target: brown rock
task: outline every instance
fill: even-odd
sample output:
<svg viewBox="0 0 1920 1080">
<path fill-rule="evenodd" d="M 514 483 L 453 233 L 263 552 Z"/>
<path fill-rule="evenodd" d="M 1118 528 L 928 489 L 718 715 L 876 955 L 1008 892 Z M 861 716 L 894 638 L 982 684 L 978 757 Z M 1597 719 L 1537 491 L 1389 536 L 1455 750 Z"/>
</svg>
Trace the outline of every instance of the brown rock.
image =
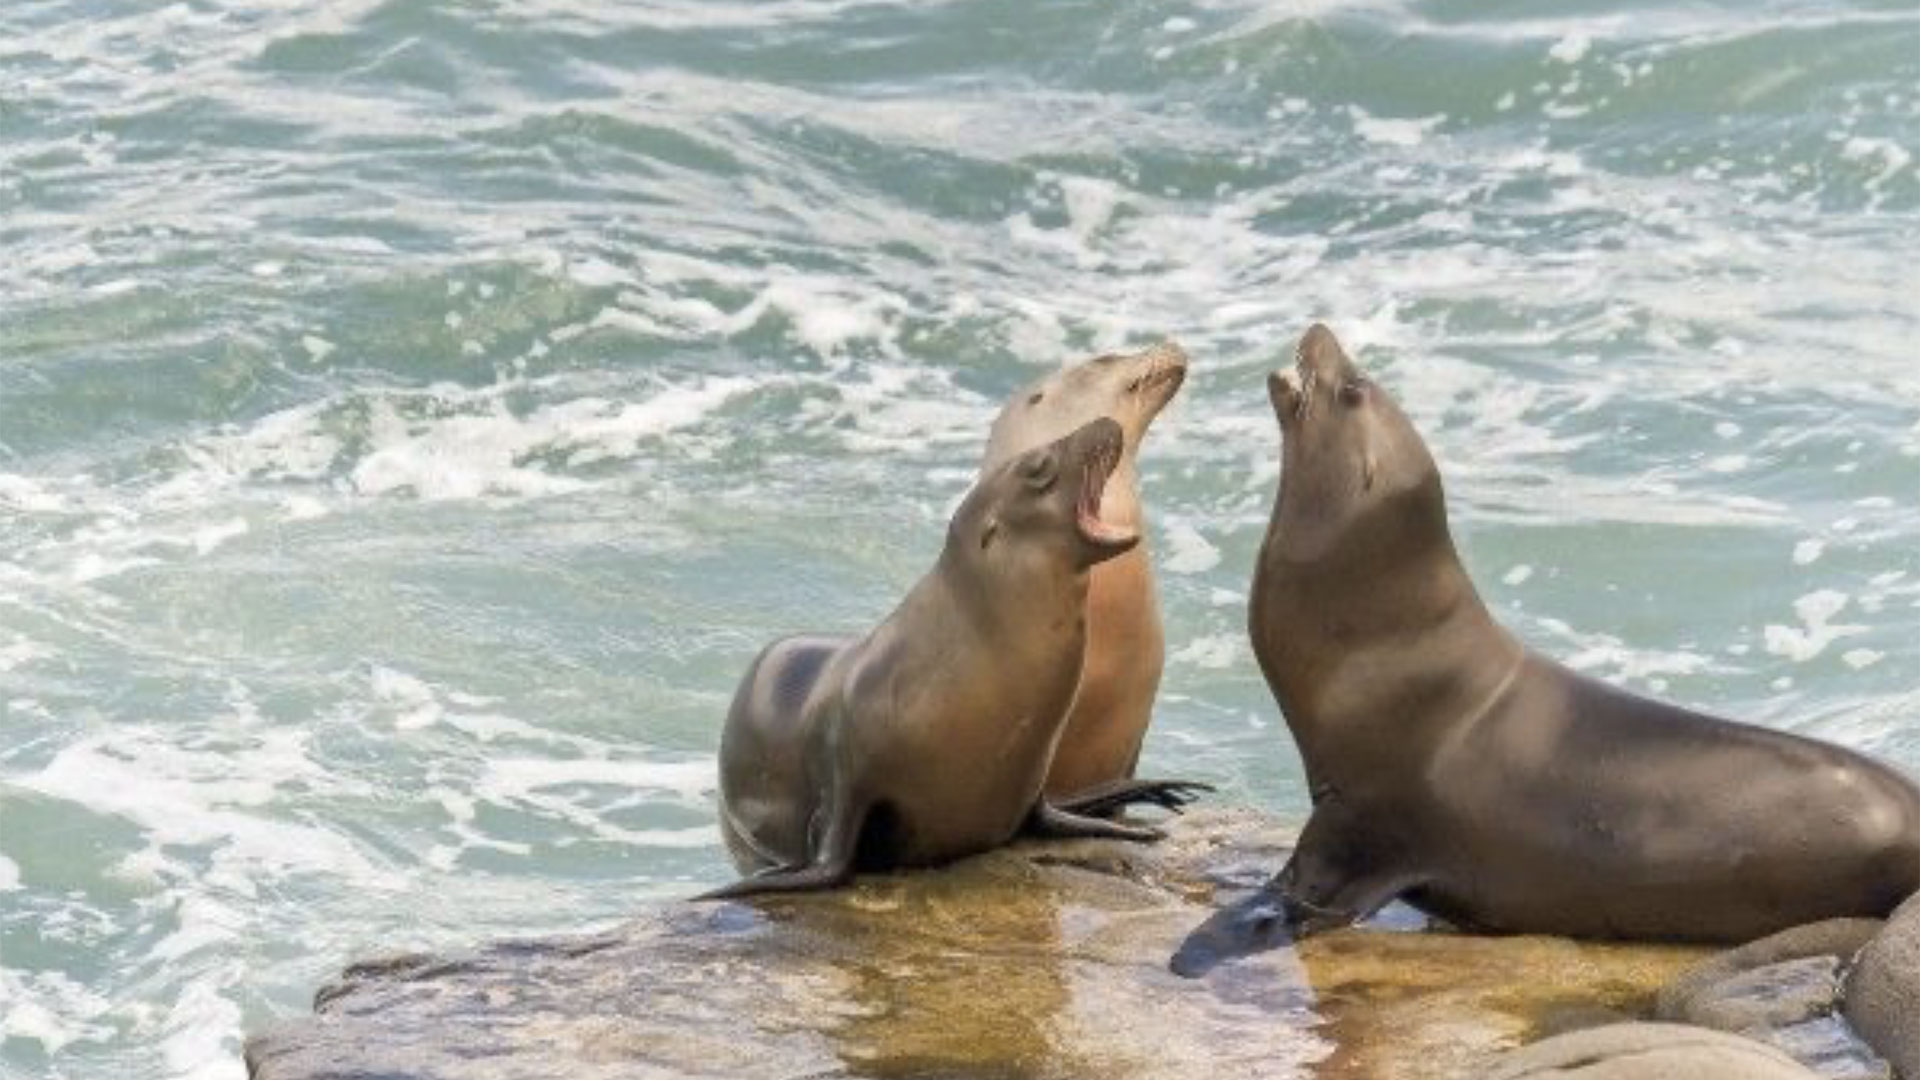
<svg viewBox="0 0 1920 1080">
<path fill-rule="evenodd" d="M 1818 1076 L 1777 1050 L 1741 1037 L 1697 1027 L 1670 1024 L 1634 1023 L 1584 1030 L 1537 1043 L 1497 1059 L 1485 1075 L 1487 1080 L 1816 1080 Z"/>
<path fill-rule="evenodd" d="M 458 959 L 411 957 L 354 966 L 318 995 L 315 1016 L 286 1022 L 249 1042 L 246 1059 L 255 1080 L 494 1080 L 567 1076 L 604 1080 L 907 1077 L 1151 1080 L 1314 1077 L 1320 1080 L 1453 1080 L 1572 1010 L 1647 1011 L 1657 988 L 1702 955 L 1698 950 L 1576 944 L 1565 940 L 1357 929 L 1226 965 L 1197 981 L 1168 973 L 1167 957 L 1215 905 L 1282 864 L 1290 831 L 1252 812 L 1207 810 L 1172 820 L 1169 840 L 1151 847 L 1100 842 L 1024 844 L 935 871 L 863 879 L 852 889 L 739 904 L 669 904 L 646 910 L 620 930 L 592 937 L 495 944 Z"/>
<path fill-rule="evenodd" d="M 1862 951 L 1843 991 L 1845 1014 L 1856 1030 L 1908 1080 L 1920 1079 L 1920 896 L 1915 896 L 1896 911 L 1885 928 Z"/>
</svg>

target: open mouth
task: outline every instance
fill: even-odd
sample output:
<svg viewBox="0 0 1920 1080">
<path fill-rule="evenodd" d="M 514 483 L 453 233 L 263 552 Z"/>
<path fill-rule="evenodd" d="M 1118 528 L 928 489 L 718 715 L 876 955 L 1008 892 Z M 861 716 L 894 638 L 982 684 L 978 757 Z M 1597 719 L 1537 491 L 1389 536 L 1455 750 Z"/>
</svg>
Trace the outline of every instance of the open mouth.
<svg viewBox="0 0 1920 1080">
<path fill-rule="evenodd" d="M 1088 451 L 1077 506 L 1077 525 L 1084 539 L 1096 548 L 1115 549 L 1131 546 L 1139 537 L 1132 530 L 1102 521 L 1099 515 L 1105 485 L 1119 461 L 1122 450 L 1119 438 L 1103 439 Z"/>
</svg>

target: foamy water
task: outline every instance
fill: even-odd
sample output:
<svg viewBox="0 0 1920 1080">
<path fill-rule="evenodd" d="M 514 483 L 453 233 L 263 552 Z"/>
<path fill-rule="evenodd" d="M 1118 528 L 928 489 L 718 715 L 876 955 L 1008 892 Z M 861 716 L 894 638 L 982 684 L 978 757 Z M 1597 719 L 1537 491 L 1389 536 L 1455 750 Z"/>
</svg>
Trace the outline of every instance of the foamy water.
<svg viewBox="0 0 1920 1080">
<path fill-rule="evenodd" d="M 649 899 L 687 894 L 730 873 L 713 827 L 713 750 L 735 677 L 776 633 L 869 626 L 931 561 L 1001 399 L 1057 363 L 1173 335 L 1195 356 L 1187 389 L 1151 435 L 1144 464 L 1170 655 L 1146 769 L 1213 780 L 1227 798 L 1303 815 L 1300 770 L 1244 640 L 1246 588 L 1279 468 L 1262 382 L 1311 319 L 1327 319 L 1425 430 L 1446 472 L 1458 537 L 1487 596 L 1526 639 L 1584 669 L 1689 703 L 1862 747 L 1920 773 L 1920 77 L 1920 15 L 1905 3 L 1625 6 L 1505 16 L 1450 2 L 869 5 L 844 1 L 456 4 L 239 0 L 115 7 L 60 0 L 0 10 L 0 1070 L 3 1076 L 234 1080 L 242 1033 L 304 1010 L 317 983 L 356 955 L 606 925 Z"/>
</svg>

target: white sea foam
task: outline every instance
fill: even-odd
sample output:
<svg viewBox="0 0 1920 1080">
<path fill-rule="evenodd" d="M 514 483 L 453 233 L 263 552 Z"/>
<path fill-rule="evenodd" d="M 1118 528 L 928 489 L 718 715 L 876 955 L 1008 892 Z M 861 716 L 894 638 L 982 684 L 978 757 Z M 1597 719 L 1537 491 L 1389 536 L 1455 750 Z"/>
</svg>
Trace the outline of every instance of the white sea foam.
<svg viewBox="0 0 1920 1080">
<path fill-rule="evenodd" d="M 1398 147 L 1415 147 L 1425 141 L 1428 135 L 1446 119 L 1443 114 L 1421 118 L 1385 118 L 1372 116 L 1355 105 L 1349 108 L 1356 133 L 1369 142 Z"/>
<path fill-rule="evenodd" d="M 1794 609 L 1801 622 L 1800 627 L 1769 623 L 1764 629 L 1765 645 L 1768 652 L 1798 663 L 1804 663 L 1818 656 L 1837 640 L 1867 632 L 1865 626 L 1833 622 L 1847 608 L 1851 598 L 1845 593 L 1829 589 L 1823 589 L 1802 596 L 1794 602 Z"/>
<path fill-rule="evenodd" d="M 1121 189 L 1113 182 L 1080 176 L 1062 176 L 1057 179 L 1069 218 L 1070 227 L 1083 244 L 1090 244 L 1098 233 L 1111 221 L 1123 198 Z"/>
<path fill-rule="evenodd" d="M 51 659 L 56 655 L 51 648 L 16 635 L 12 640 L 0 646 L 0 673 L 10 672 L 33 664 Z"/>
<path fill-rule="evenodd" d="M 1867 187 L 1872 189 L 1881 187 L 1910 166 L 1913 160 L 1912 152 L 1891 139 L 1847 135 L 1841 145 L 1841 155 L 1849 161 L 1879 163 L 1881 170 L 1866 181 Z"/>
<path fill-rule="evenodd" d="M 50 1058 L 76 1043 L 103 1042 L 112 1037 L 112 1027 L 102 1021 L 113 1007 L 107 999 L 59 971 L 19 972 L 0 966 L 0 1001 L 8 1004 L 0 1013 L 0 1044 L 15 1039 L 37 1043 Z"/>
<path fill-rule="evenodd" d="M 601 758 L 573 759 L 494 757 L 487 759 L 483 773 L 473 783 L 475 798 L 501 806 L 525 809 L 566 825 L 571 830 L 608 842 L 643 848 L 706 848 L 718 842 L 717 826 L 710 824 L 677 828 L 629 828 L 615 823 L 608 814 L 609 808 L 576 789 L 603 788 L 617 790 L 623 803 L 670 798 L 705 811 L 716 782 L 716 764 L 712 759 L 677 763 Z"/>
<path fill-rule="evenodd" d="M 245 1080 L 247 1071 L 236 1053 L 234 1033 L 241 1030 L 243 1016 L 238 1003 L 217 988 L 221 983 L 234 984 L 244 979 L 244 968 L 230 964 L 218 979 L 202 979 L 186 984 L 161 1023 L 165 1034 L 159 1048 L 171 1076 L 187 1080 Z"/>
<path fill-rule="evenodd" d="M 0 853 L 0 892 L 16 891 L 21 888 L 21 879 L 19 865 Z"/>
<path fill-rule="evenodd" d="M 1224 670 L 1243 660 L 1246 654 L 1240 634 L 1215 634 L 1194 638 L 1185 645 L 1169 654 L 1167 658 L 1169 663 L 1187 665 L 1209 670 Z"/>
<path fill-rule="evenodd" d="M 117 816 L 139 827 L 156 846 L 217 844 L 216 862 L 276 875 L 301 872 L 343 875 L 356 880 L 378 882 L 387 876 L 349 841 L 329 831 L 278 819 L 259 810 L 275 799 L 279 786 L 292 782 L 323 783 L 332 790 L 341 786 L 305 755 L 303 731 L 263 732 L 252 747 L 188 750 L 150 730 L 134 728 L 79 739 L 60 750 L 42 770 L 13 778 L 16 787 L 72 803 L 90 813 Z"/>
<path fill-rule="evenodd" d="M 70 504 L 64 496 L 48 489 L 45 482 L 28 477 L 0 472 L 0 504 L 16 512 L 49 514 L 62 512 L 68 509 Z"/>
<path fill-rule="evenodd" d="M 1592 38 L 1583 30 L 1573 30 L 1563 37 L 1549 49 L 1548 54 L 1551 58 L 1565 64 L 1576 64 L 1586 56 L 1592 45 Z"/>
<path fill-rule="evenodd" d="M 1570 624 L 1555 618 L 1536 619 L 1540 627 L 1571 648 L 1551 650 L 1571 668 L 1613 681 L 1645 681 L 1657 685 L 1665 676 L 1692 676 L 1717 670 L 1712 658 L 1687 649 L 1662 650 L 1635 648 L 1614 635 L 1576 630 Z"/>
<path fill-rule="evenodd" d="M 1185 574 L 1198 574 L 1214 569 L 1221 561 L 1221 551 L 1191 524 L 1183 520 L 1170 520 L 1165 529 L 1167 550 L 1158 562 L 1168 573 Z"/>
</svg>

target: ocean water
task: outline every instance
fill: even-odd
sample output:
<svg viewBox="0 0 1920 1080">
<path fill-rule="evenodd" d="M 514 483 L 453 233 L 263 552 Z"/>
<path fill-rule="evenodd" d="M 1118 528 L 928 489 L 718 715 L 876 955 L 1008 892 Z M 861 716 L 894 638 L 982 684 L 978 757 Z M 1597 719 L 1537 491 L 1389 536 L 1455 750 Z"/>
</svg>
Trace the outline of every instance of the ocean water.
<svg viewBox="0 0 1920 1080">
<path fill-rule="evenodd" d="M 730 875 L 713 824 L 713 751 L 735 678 L 776 633 L 870 626 L 931 562 L 1002 398 L 1062 362 L 1171 335 L 1195 357 L 1187 389 L 1150 435 L 1143 464 L 1170 651 L 1145 771 L 1213 780 L 1225 798 L 1303 817 L 1301 771 L 1243 638 L 1247 584 L 1276 483 L 1278 439 L 1261 383 L 1312 319 L 1327 319 L 1424 429 L 1447 475 L 1457 537 L 1487 597 L 1526 640 L 1589 671 L 1692 704 L 1841 742 L 1920 770 L 1920 15 L 1912 1 L 1512 4 L 1419 0 L 878 3 L 836 0 L 11 0 L 0 8 L 0 1076 L 235 1080 L 242 1033 L 306 1009 L 315 985 L 356 955 L 609 925 L 645 901 L 688 894 Z"/>
</svg>

